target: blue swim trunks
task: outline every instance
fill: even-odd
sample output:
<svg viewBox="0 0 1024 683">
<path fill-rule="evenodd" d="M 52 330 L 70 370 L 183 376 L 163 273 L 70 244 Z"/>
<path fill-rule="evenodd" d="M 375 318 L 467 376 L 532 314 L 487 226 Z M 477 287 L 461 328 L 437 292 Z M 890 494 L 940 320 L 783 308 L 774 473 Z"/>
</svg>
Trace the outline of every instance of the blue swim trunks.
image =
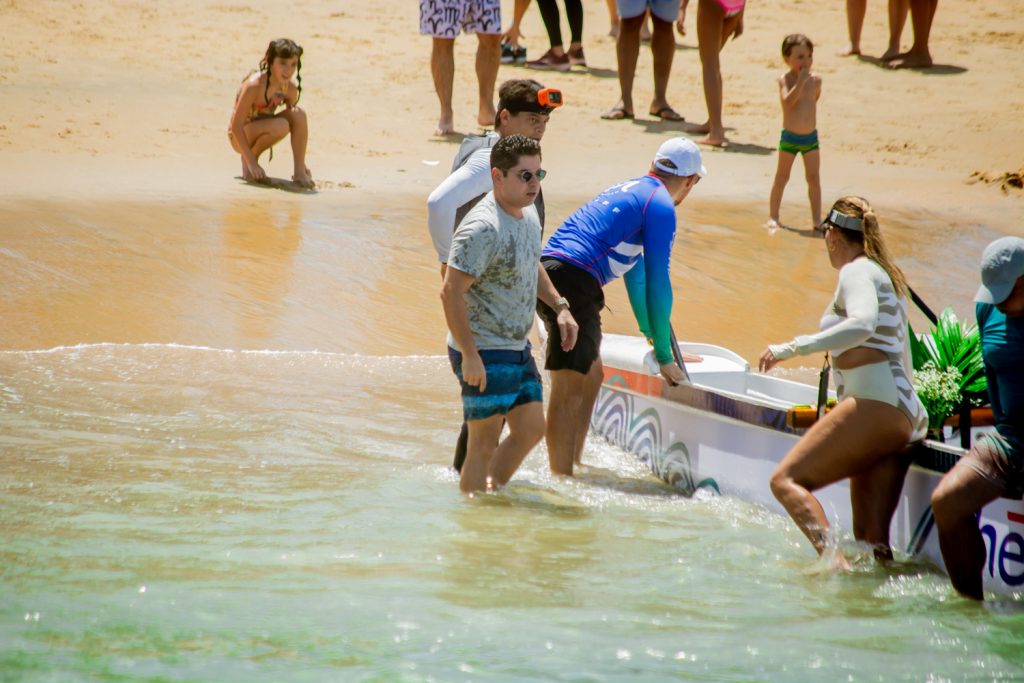
<svg viewBox="0 0 1024 683">
<path fill-rule="evenodd" d="M 479 420 L 498 415 L 505 415 L 518 406 L 543 400 L 541 378 L 529 346 L 522 351 L 500 350 L 481 350 L 480 355 L 485 367 L 487 379 L 485 391 L 481 393 L 478 387 L 468 385 L 463 381 L 462 368 L 462 353 L 452 348 L 448 349 L 451 366 L 461 385 L 465 421 Z"/>
<path fill-rule="evenodd" d="M 817 129 L 806 135 L 800 135 L 792 132 L 786 129 L 782 129 L 778 150 L 794 154 L 804 154 L 819 148 L 819 143 Z"/>
<path fill-rule="evenodd" d="M 666 22 L 672 22 L 676 21 L 681 0 L 617 0 L 616 5 L 619 16 L 623 18 L 630 18 L 637 17 L 649 8 L 654 16 Z"/>
</svg>

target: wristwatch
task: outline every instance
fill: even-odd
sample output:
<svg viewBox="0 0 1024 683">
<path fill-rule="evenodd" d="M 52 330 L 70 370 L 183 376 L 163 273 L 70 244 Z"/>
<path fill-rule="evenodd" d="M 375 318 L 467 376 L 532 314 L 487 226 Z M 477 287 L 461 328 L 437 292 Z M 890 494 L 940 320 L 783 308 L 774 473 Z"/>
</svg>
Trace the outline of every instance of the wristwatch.
<svg viewBox="0 0 1024 683">
<path fill-rule="evenodd" d="M 564 310 L 568 310 L 570 307 L 569 301 L 564 297 L 559 297 L 554 303 L 553 309 L 558 313 Z"/>
</svg>

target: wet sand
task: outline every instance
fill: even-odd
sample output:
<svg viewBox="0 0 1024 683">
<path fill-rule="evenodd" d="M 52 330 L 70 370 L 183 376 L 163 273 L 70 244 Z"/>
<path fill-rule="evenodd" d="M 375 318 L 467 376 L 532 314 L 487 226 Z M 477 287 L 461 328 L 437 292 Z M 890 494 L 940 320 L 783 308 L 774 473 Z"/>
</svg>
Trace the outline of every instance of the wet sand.
<svg viewBox="0 0 1024 683">
<path fill-rule="evenodd" d="M 199 202 L 131 201 L 70 202 L 24 201 L 6 213 L 15 229 L 0 249 L 0 266 L 7 275 L 0 284 L 0 349 L 39 349 L 87 343 L 172 343 L 234 349 L 315 350 L 381 355 L 442 355 L 445 330 L 438 297 L 440 280 L 423 223 L 421 198 L 405 195 L 384 210 L 340 193 L 310 197 L 280 193 L 271 204 L 237 199 Z M 695 198 L 684 205 L 671 269 L 676 299 L 672 320 L 681 338 L 729 346 L 754 363 L 766 343 L 814 329 L 836 282 L 820 239 L 805 231 L 766 231 L 756 226 L 760 207 L 755 203 Z M 963 319 L 972 320 L 972 264 L 946 256 L 951 243 L 964 253 L 978 252 L 999 233 L 995 226 L 962 222 L 940 214 L 924 215 L 888 211 L 885 229 L 913 287 L 936 311 L 950 304 Z M 635 335 L 636 328 L 621 282 L 608 287 L 607 331 Z M 553 226 L 586 198 L 578 197 L 550 201 L 549 216 Z M 924 327 L 924 317 L 914 311 L 913 324 Z"/>
</svg>

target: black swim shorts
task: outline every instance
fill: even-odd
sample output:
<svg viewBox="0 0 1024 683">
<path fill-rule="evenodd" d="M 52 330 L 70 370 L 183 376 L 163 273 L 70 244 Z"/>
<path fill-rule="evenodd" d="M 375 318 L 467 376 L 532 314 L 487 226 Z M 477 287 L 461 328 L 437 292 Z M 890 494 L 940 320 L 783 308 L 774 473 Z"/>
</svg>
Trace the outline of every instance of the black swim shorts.
<svg viewBox="0 0 1024 683">
<path fill-rule="evenodd" d="M 541 262 L 558 293 L 569 301 L 571 314 L 579 326 L 578 338 L 575 347 L 567 353 L 561 349 L 561 340 L 554 310 L 538 299 L 536 311 L 544 322 L 548 332 L 545 370 L 572 369 L 585 375 L 598 357 L 601 339 L 601 312 L 605 304 L 603 290 L 598 280 L 584 270 L 552 257 L 542 257 Z"/>
</svg>

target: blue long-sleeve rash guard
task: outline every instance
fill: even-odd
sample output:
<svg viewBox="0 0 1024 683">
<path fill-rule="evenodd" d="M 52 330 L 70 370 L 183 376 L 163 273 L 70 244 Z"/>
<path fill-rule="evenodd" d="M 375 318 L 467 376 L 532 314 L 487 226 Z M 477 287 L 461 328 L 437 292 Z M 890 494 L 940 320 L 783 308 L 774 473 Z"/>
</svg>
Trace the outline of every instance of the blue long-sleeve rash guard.
<svg viewBox="0 0 1024 683">
<path fill-rule="evenodd" d="M 657 360 L 663 365 L 672 362 L 670 317 L 673 300 L 669 271 L 670 257 L 676 230 L 675 205 L 663 183 L 654 175 L 646 175 L 609 188 L 573 213 L 552 236 L 543 250 L 543 254 L 577 266 L 595 277 L 602 286 L 623 275 L 632 309 L 642 333 L 653 341 Z"/>
</svg>

